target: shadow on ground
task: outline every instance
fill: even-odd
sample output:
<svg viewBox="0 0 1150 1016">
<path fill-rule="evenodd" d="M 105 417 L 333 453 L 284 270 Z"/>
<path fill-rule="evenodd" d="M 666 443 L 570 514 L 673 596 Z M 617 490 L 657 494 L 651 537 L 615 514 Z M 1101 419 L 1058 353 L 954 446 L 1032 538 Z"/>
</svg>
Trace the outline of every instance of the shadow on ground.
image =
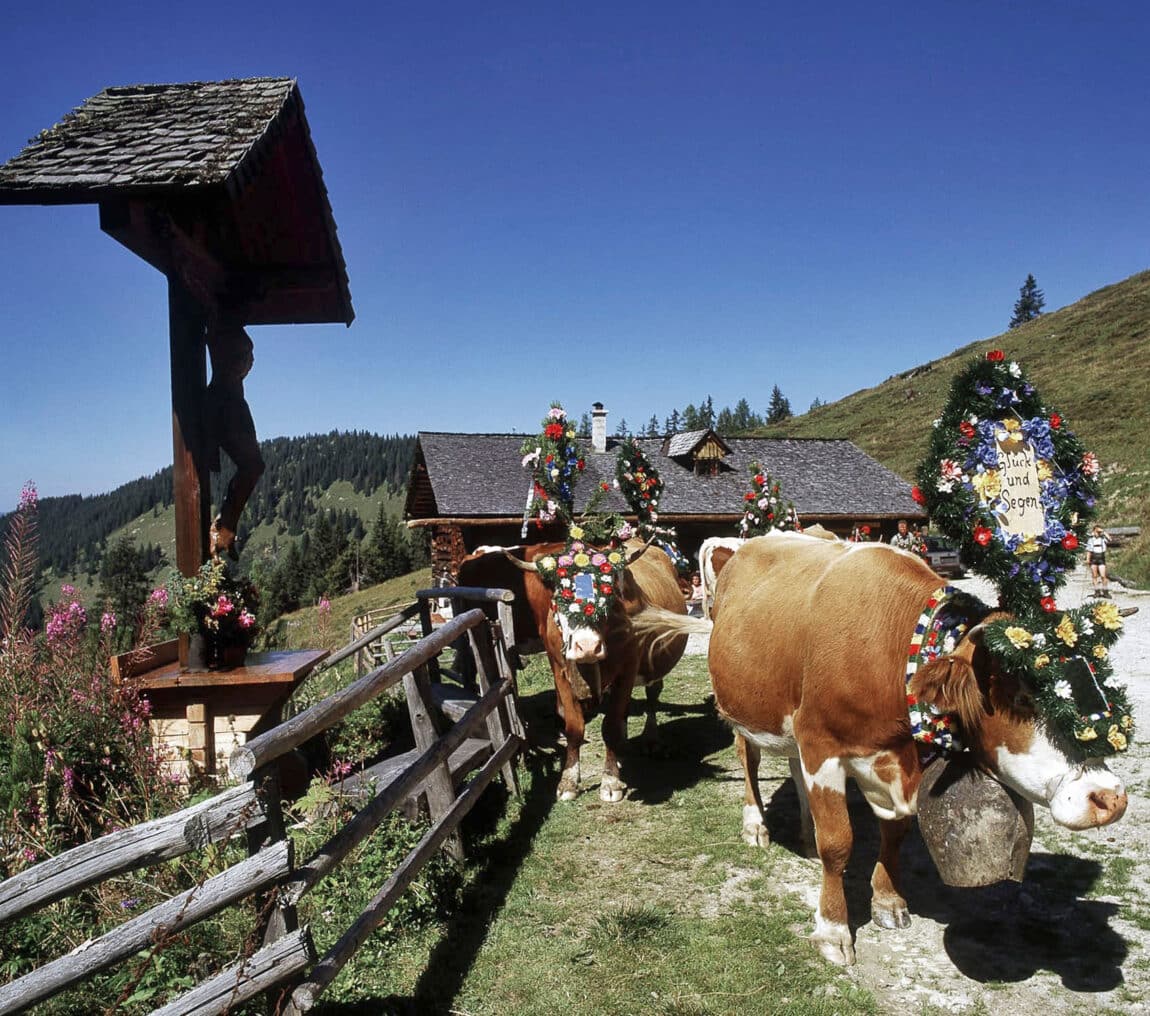
<svg viewBox="0 0 1150 1016">
<path fill-rule="evenodd" d="M 1119 907 L 1114 903 L 1080 898 L 1095 887 L 1103 869 L 1097 861 L 1066 854 L 1036 854 L 1030 858 L 1023 883 L 1004 882 L 981 888 L 955 888 L 943 884 L 915 825 L 901 849 L 903 889 L 912 916 L 927 917 L 944 927 L 944 946 L 951 961 L 960 973 L 978 983 L 1024 981 L 1043 969 L 1056 974 L 1067 989 L 1083 992 L 1109 991 L 1124 983 L 1121 967 L 1129 951 L 1126 940 L 1109 925 Z M 854 931 L 870 921 L 871 875 L 879 849 L 879 823 L 852 783 L 847 798 L 855 844 L 845 878 L 850 924 Z M 782 779 L 766 804 L 767 822 L 772 842 L 802 857 L 798 799 L 791 779 Z M 907 932 L 880 932 L 885 935 L 914 934 L 914 923 Z M 811 869 L 812 887 L 819 874 Z"/>
</svg>

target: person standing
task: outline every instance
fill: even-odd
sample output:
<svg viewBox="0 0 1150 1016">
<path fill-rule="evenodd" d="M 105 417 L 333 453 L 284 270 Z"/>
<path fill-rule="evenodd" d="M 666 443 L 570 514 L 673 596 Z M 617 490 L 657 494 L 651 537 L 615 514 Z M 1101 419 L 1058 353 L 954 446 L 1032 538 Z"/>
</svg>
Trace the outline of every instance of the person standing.
<svg viewBox="0 0 1150 1016">
<path fill-rule="evenodd" d="M 1093 595 L 1099 595 L 1110 598 L 1106 560 L 1106 553 L 1110 537 L 1101 526 L 1096 524 L 1086 544 L 1087 559 L 1091 572 Z"/>
<path fill-rule="evenodd" d="M 889 542 L 892 547 L 914 553 L 917 552 L 918 544 L 918 538 L 913 534 L 909 532 L 907 520 L 901 518 L 898 522 L 898 531 L 891 538 Z"/>
</svg>

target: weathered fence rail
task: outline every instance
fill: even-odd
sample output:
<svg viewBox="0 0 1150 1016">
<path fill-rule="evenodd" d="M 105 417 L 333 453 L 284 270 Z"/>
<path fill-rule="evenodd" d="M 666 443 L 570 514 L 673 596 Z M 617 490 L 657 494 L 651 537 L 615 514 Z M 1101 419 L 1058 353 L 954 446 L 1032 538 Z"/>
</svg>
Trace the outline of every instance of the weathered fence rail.
<svg viewBox="0 0 1150 1016">
<path fill-rule="evenodd" d="M 404 652 L 232 752 L 231 769 L 248 781 L 175 814 L 113 833 L 38 864 L 0 884 L 0 922 L 13 920 L 125 872 L 141 869 L 247 832 L 249 858 L 0 988 L 0 1014 L 20 1012 L 254 894 L 261 902 L 263 946 L 155 1011 L 166 1016 L 219 1014 L 262 993 L 292 987 L 281 1012 L 306 1013 L 380 922 L 437 849 L 463 858 L 457 828 L 484 789 L 501 773 L 512 792 L 517 789 L 513 760 L 524 743 L 514 697 L 514 677 L 504 632 L 510 632 L 509 593 L 502 590 L 451 588 L 452 602 L 494 604 L 498 615 L 493 623 L 480 608 L 465 609 L 440 628 L 433 628 L 428 601 L 444 590 L 420 590 L 417 601 L 354 639 L 326 660 L 323 670 L 357 655 L 365 646 L 418 617 L 423 637 Z M 364 772 L 353 782 L 358 810 L 326 843 L 297 866 L 285 828 L 275 762 L 399 683 L 404 685 L 416 749 Z M 390 813 L 418 794 L 426 800 L 433 825 L 394 872 L 384 874 L 378 893 L 326 954 L 319 959 L 308 928 L 298 928 L 296 904 L 377 828 Z M 476 664 L 476 689 L 442 687 L 439 654 L 466 639 Z M 452 702 L 452 721 L 439 720 L 438 703 Z"/>
</svg>

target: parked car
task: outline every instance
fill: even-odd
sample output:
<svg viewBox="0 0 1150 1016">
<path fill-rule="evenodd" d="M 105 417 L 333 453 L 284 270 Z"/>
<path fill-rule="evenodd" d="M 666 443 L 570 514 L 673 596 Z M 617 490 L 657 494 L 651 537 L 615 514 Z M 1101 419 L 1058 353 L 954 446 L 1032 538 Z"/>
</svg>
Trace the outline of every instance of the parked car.
<svg viewBox="0 0 1150 1016">
<path fill-rule="evenodd" d="M 926 558 L 932 569 L 941 576 L 952 578 L 962 578 L 965 574 L 958 550 L 942 538 L 934 536 L 926 536 L 927 553 Z"/>
</svg>

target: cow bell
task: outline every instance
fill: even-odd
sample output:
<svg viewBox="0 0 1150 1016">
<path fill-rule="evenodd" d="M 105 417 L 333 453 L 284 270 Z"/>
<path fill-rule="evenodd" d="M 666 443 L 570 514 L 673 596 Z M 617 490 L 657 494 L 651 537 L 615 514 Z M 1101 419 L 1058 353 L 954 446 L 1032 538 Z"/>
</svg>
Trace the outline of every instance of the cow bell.
<svg viewBox="0 0 1150 1016">
<path fill-rule="evenodd" d="M 1033 805 L 993 778 L 981 773 L 958 757 L 936 759 L 925 768 L 918 792 L 918 818 L 921 835 L 944 883 L 956 887 L 980 887 L 1007 880 L 1022 881 L 1032 842 L 1034 819 Z"/>
</svg>

